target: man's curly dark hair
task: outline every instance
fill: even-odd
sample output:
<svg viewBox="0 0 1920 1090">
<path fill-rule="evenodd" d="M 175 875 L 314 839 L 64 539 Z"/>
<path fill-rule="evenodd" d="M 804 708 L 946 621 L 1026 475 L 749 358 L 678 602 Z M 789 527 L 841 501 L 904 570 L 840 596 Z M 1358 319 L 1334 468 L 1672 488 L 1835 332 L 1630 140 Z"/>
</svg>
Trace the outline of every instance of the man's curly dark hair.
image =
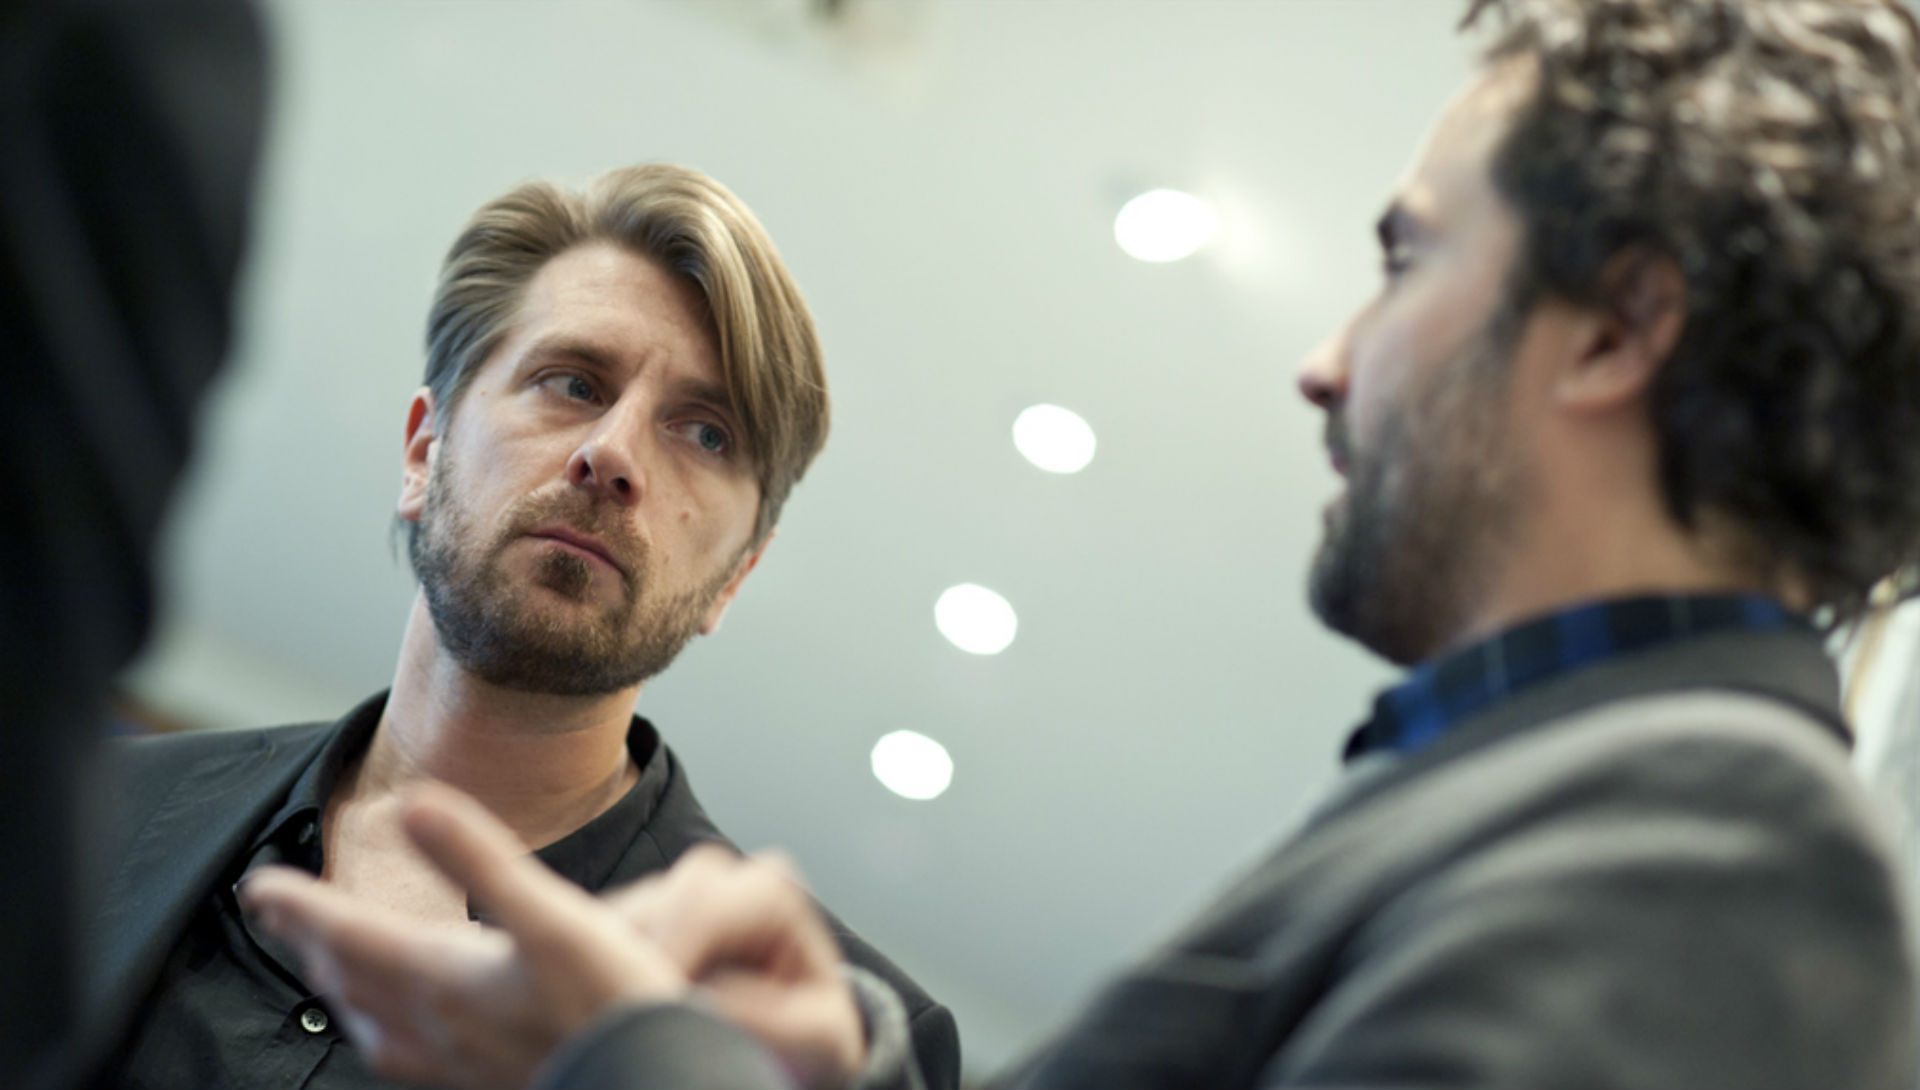
<svg viewBox="0 0 1920 1090">
<path fill-rule="evenodd" d="M 1897 576 L 1909 587 L 1920 556 L 1920 66 L 1920 28 L 1896 0 L 1472 0 L 1462 28 L 1498 14 L 1487 62 L 1531 61 L 1538 79 L 1493 163 L 1493 181 L 1526 225 L 1515 281 L 1523 303 L 1547 294 L 1586 304 L 1606 304 L 1612 260 L 1639 250 L 1673 260 L 1684 276 L 1688 296 L 1685 332 L 1649 391 L 1665 501 L 1683 527 L 1720 517 L 1740 530 L 1746 551 L 1768 574 L 1795 579 L 1834 625 L 1858 619 L 1877 583 Z"/>
</svg>

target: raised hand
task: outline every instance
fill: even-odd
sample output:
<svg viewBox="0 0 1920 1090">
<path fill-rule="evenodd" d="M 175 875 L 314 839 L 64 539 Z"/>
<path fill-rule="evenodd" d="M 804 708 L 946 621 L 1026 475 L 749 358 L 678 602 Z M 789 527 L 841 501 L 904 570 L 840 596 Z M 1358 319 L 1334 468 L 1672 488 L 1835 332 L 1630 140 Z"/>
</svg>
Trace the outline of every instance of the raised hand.
<svg viewBox="0 0 1920 1090">
<path fill-rule="evenodd" d="M 374 1070 L 395 1079 L 471 1089 L 524 1086 L 557 1046 L 611 1009 L 624 1004 L 689 1000 L 731 1019 L 757 1037 L 802 1083 L 822 1088 L 844 1085 L 865 1060 L 865 1030 L 842 972 L 839 950 L 814 904 L 785 860 L 775 856 L 740 857 L 720 846 L 697 847 L 660 875 L 595 898 L 550 872 L 483 806 L 451 788 L 431 784 L 415 789 L 403 808 L 406 832 L 430 860 L 488 910 L 500 929 L 435 927 L 356 900 L 298 871 L 270 867 L 247 880 L 241 901 L 266 929 L 299 951 L 311 985 L 327 996 Z"/>
<path fill-rule="evenodd" d="M 689 980 L 667 955 L 617 911 L 555 875 L 529 853 L 516 836 L 476 802 L 449 788 L 427 784 L 409 801 L 404 819 L 408 833 L 446 873 L 489 909 L 500 930 L 435 926 L 350 897 L 297 870 L 270 867 L 251 876 L 240 889 L 241 902 L 263 927 L 299 952 L 310 985 L 325 995 L 373 1070 L 392 1079 L 477 1090 L 524 1087 L 554 1048 L 606 1011 L 621 1004 L 670 1001 L 685 995 Z"/>
</svg>

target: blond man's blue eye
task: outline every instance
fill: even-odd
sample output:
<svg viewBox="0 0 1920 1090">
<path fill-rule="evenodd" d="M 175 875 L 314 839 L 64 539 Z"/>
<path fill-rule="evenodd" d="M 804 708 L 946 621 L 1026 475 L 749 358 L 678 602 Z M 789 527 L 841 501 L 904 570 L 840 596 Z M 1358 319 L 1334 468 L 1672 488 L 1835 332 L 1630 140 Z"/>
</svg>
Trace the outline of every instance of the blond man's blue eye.
<svg viewBox="0 0 1920 1090">
<path fill-rule="evenodd" d="M 570 376 L 567 381 L 566 390 L 567 396 L 580 400 L 588 400 L 594 396 L 592 385 L 583 378 L 576 376 Z"/>
<path fill-rule="evenodd" d="M 697 442 L 705 449 L 714 453 L 724 452 L 727 447 L 728 437 L 724 431 L 711 424 L 701 424 L 697 432 Z"/>
</svg>

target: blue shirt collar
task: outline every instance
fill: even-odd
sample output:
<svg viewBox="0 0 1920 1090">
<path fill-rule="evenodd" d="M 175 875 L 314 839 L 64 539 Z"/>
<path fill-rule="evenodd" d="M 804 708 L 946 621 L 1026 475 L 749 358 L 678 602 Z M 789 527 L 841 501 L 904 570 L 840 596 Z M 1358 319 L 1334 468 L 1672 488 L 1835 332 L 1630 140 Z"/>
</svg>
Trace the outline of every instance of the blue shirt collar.
<svg viewBox="0 0 1920 1090">
<path fill-rule="evenodd" d="M 1674 640 L 1724 630 L 1768 631 L 1796 627 L 1812 631 L 1811 626 L 1770 597 L 1746 594 L 1635 597 L 1581 605 L 1523 623 L 1500 634 L 1425 662 L 1377 697 L 1372 718 L 1353 733 L 1346 747 L 1346 759 L 1381 750 L 1409 754 L 1423 749 L 1461 723 L 1518 692 L 1607 659 L 1645 650 Z"/>
</svg>

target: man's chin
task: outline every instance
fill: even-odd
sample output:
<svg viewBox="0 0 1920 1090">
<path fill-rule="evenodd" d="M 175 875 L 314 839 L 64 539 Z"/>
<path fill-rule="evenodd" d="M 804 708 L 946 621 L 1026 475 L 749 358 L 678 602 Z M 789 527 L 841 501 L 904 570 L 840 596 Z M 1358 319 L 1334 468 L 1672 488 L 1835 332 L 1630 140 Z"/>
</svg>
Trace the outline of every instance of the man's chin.
<svg viewBox="0 0 1920 1090">
<path fill-rule="evenodd" d="M 1328 526 L 1313 558 L 1308 584 L 1309 607 L 1324 626 L 1336 634 L 1351 639 L 1374 654 L 1396 661 L 1389 641 L 1381 639 L 1377 623 L 1380 603 L 1372 598 L 1384 591 L 1377 568 L 1357 554 L 1346 528 L 1344 504 L 1336 512 L 1330 505 Z"/>
<path fill-rule="evenodd" d="M 543 596 L 581 603 L 589 603 L 623 590 L 615 579 L 613 589 L 607 586 L 608 580 L 590 565 L 573 556 L 561 554 L 542 557 L 533 567 L 527 578 L 528 585 Z"/>
<path fill-rule="evenodd" d="M 563 579 L 556 581 L 536 575 L 504 594 L 503 611 L 526 618 L 533 624 L 596 627 L 607 629 L 617 628 L 624 617 L 631 617 L 632 604 L 624 600 L 616 591 L 596 582 L 577 584 Z"/>
<path fill-rule="evenodd" d="M 1320 509 L 1323 532 L 1320 548 L 1324 550 L 1328 544 L 1328 539 L 1338 535 L 1347 520 L 1349 505 L 1349 493 L 1344 489 L 1327 500 Z"/>
<path fill-rule="evenodd" d="M 481 679 L 499 687 L 537 694 L 567 696 L 596 696 L 614 692 L 636 683 L 625 656 L 610 654 L 607 641 L 586 629 L 546 623 L 539 619 L 522 617 L 516 623 L 497 627 L 483 651 L 464 660 L 464 667 Z"/>
<path fill-rule="evenodd" d="M 555 615 L 578 616 L 587 612 L 606 612 L 606 605 L 598 601 L 592 587 L 558 586 L 535 580 L 521 596 L 519 606 L 524 610 Z"/>
<path fill-rule="evenodd" d="M 1337 633 L 1346 634 L 1345 625 L 1350 608 L 1350 593 L 1344 581 L 1333 538 L 1329 535 L 1323 537 L 1312 560 L 1309 572 L 1307 592 L 1309 607 L 1323 625 Z"/>
<path fill-rule="evenodd" d="M 570 698 L 587 698 L 602 697 L 629 687 L 638 682 L 628 682 L 596 677 L 583 677 L 574 673 L 550 672 L 521 668 L 512 670 L 475 674 L 483 681 L 499 689 L 539 696 Z"/>
</svg>

